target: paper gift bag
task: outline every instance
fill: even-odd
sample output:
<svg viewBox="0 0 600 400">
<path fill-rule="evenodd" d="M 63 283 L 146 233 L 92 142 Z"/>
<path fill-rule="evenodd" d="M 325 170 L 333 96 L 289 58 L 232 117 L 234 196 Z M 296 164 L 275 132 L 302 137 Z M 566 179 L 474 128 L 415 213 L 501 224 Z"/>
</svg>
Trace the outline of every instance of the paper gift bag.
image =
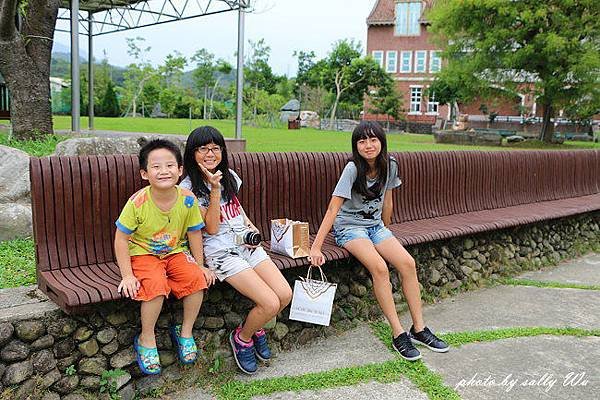
<svg viewBox="0 0 600 400">
<path fill-rule="evenodd" d="M 271 251 L 288 256 L 292 258 L 308 257 L 310 249 L 309 238 L 309 228 L 308 223 L 304 222 L 294 221 L 287 219 L 275 219 L 271 221 Z"/>
<path fill-rule="evenodd" d="M 338 284 L 329 283 L 323 273 L 321 268 L 317 266 L 321 274 L 321 280 L 312 279 L 311 274 L 313 266 L 310 266 L 308 272 L 307 276 L 295 281 L 293 295 L 290 310 L 289 319 L 321 325 L 329 326 L 332 311 L 332 307 L 336 290 Z"/>
</svg>

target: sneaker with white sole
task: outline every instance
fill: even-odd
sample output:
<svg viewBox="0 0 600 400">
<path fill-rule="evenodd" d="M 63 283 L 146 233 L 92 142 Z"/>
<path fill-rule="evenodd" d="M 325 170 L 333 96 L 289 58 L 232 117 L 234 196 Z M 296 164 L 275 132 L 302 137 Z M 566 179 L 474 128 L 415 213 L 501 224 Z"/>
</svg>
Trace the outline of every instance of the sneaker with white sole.
<svg viewBox="0 0 600 400">
<path fill-rule="evenodd" d="M 449 351 L 449 346 L 442 340 L 437 337 L 430 329 L 426 327 L 421 332 L 416 332 L 413 325 L 410 330 L 410 336 L 412 343 L 422 345 L 435 352 L 444 353 Z"/>
<path fill-rule="evenodd" d="M 412 343 L 410 338 L 407 332 L 404 332 L 392 340 L 392 345 L 395 350 L 399 353 L 401 357 L 409 361 L 415 361 L 421 358 L 421 354 L 418 349 L 416 349 Z"/>
</svg>

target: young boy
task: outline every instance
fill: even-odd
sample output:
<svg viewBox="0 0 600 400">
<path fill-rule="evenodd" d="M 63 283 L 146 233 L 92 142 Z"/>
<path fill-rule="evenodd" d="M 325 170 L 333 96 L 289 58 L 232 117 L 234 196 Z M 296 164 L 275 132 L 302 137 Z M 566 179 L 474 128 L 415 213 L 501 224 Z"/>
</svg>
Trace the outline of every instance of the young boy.
<svg viewBox="0 0 600 400">
<path fill-rule="evenodd" d="M 192 331 L 193 324 L 199 312 L 203 297 L 203 290 L 215 281 L 215 274 L 203 266 L 202 235 L 201 230 L 204 226 L 196 198 L 191 192 L 176 185 L 182 173 L 182 158 L 179 148 L 171 142 L 159 139 L 148 142 L 139 152 L 140 173 L 143 179 L 148 181 L 149 185 L 135 193 L 127 202 L 116 222 L 115 252 L 122 279 L 117 289 L 126 297 L 141 301 L 141 333 L 135 337 L 134 344 L 138 365 L 144 374 L 160 374 L 161 367 L 155 339 L 154 328 L 162 307 L 163 300 L 172 292 L 178 299 L 183 298 L 183 324 L 170 327 L 171 337 L 177 349 L 180 361 L 186 364 L 194 363 L 198 354 Z"/>
</svg>

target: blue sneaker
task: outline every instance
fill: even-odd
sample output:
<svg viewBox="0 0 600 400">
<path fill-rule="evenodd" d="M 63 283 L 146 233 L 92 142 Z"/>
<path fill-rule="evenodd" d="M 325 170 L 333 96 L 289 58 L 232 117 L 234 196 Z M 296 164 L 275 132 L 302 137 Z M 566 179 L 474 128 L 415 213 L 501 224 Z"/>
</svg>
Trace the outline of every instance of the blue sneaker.
<svg viewBox="0 0 600 400">
<path fill-rule="evenodd" d="M 241 371 L 247 374 L 254 374 L 258 368 L 256 359 L 254 346 L 253 342 L 247 343 L 243 341 L 239 338 L 240 326 L 230 333 L 229 341 L 233 351 L 233 355 L 236 362 Z"/>
<path fill-rule="evenodd" d="M 255 351 L 257 358 L 262 361 L 266 361 L 270 360 L 271 356 L 271 352 L 267 342 L 266 334 L 264 330 L 265 329 L 261 329 L 255 333 L 252 337 L 254 343 Z"/>
</svg>

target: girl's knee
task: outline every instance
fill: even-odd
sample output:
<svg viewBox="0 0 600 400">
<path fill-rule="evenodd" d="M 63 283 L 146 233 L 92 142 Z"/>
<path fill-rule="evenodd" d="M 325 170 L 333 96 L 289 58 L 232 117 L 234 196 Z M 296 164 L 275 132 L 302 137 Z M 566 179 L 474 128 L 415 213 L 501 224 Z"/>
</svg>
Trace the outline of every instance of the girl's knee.
<svg viewBox="0 0 600 400">
<path fill-rule="evenodd" d="M 293 293 L 291 288 L 288 284 L 283 291 L 279 293 L 278 294 L 279 299 L 280 303 L 280 307 L 284 307 L 288 305 L 291 301 Z"/>
<path fill-rule="evenodd" d="M 387 265 L 384 261 L 381 261 L 371 267 L 369 270 L 374 280 L 389 280 L 389 271 Z"/>
<path fill-rule="evenodd" d="M 276 316 L 281 306 L 280 300 L 277 295 L 273 294 L 273 295 L 266 298 L 259 302 L 257 305 L 259 307 L 268 315 Z"/>
<path fill-rule="evenodd" d="M 408 276 L 415 275 L 416 277 L 416 263 L 413 257 L 409 255 L 408 256 L 404 258 L 396 268 L 400 273 L 403 276 Z"/>
</svg>

